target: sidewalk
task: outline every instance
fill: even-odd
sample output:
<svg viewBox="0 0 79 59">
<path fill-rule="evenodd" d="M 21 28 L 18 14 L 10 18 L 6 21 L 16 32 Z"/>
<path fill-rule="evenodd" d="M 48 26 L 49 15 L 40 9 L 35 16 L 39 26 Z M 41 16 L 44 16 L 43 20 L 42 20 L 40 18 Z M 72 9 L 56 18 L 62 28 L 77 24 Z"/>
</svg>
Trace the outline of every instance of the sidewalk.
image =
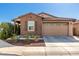
<svg viewBox="0 0 79 59">
<path fill-rule="evenodd" d="M 13 46 L 15 47 L 10 47 L 0 48 L 0 53 L 5 54 L 13 54 L 23 56 L 51 56 L 49 55 L 54 56 L 52 55 L 60 56 L 64 56 L 64 55 L 68 56 L 75 55 L 79 55 L 79 46 L 77 47 L 73 46 L 75 47 L 66 47 L 68 46 L 64 47 L 54 47 L 56 46 L 48 47 L 29 47 L 17 46 Z"/>
<path fill-rule="evenodd" d="M 6 42 L 0 39 L 0 48 L 7 47 L 12 47 L 13 45 Z"/>
</svg>

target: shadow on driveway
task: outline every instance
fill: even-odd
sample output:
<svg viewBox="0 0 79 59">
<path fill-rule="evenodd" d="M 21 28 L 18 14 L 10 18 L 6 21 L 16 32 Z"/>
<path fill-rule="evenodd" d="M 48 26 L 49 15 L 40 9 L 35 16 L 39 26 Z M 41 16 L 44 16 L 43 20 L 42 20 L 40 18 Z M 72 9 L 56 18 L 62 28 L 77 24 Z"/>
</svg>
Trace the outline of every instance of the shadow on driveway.
<svg viewBox="0 0 79 59">
<path fill-rule="evenodd" d="M 77 37 L 76 36 L 74 37 L 74 36 L 43 36 L 43 38 L 45 42 L 49 42 L 49 43 L 72 43 L 72 42 L 79 42 L 79 40 L 76 40 L 79 39 L 78 37 Z M 76 38 L 75 38 L 76 37 Z M 76 39 L 77 38 L 77 39 Z"/>
</svg>

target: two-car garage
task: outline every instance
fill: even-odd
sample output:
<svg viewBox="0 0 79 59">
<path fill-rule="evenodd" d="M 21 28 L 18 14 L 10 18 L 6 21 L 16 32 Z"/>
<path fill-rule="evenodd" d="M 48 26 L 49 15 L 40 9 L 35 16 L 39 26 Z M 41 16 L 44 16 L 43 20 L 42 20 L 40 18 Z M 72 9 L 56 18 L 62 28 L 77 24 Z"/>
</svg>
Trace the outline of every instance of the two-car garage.
<svg viewBox="0 0 79 59">
<path fill-rule="evenodd" d="M 69 35 L 69 23 L 65 22 L 45 22 L 44 24 L 43 22 L 42 29 L 42 34 L 45 35 Z"/>
</svg>

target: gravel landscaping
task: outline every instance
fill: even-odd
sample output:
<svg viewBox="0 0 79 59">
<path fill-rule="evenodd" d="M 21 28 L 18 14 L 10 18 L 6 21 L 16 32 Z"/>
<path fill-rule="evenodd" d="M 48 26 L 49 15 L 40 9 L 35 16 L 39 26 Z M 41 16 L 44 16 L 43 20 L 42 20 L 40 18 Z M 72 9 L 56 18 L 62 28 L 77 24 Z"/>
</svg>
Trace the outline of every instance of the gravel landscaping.
<svg viewBox="0 0 79 59">
<path fill-rule="evenodd" d="M 18 41 L 10 40 L 5 41 L 13 45 L 18 46 L 35 46 L 33 47 L 40 46 L 45 46 L 44 40 L 36 40 L 38 41 L 32 40 L 16 40 Z"/>
</svg>

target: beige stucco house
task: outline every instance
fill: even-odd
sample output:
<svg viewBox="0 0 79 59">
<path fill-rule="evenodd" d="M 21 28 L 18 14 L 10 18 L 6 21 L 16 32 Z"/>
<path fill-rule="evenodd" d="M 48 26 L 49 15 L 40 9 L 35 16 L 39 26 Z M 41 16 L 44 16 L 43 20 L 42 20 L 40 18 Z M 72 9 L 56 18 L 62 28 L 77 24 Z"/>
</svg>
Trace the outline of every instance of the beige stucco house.
<svg viewBox="0 0 79 59">
<path fill-rule="evenodd" d="M 41 13 L 37 14 L 31 13 L 29 13 L 18 17 L 14 19 L 14 23 L 16 24 L 17 22 L 20 26 L 20 34 L 23 35 L 28 34 L 26 33 L 32 32 L 39 35 L 60 35 L 73 36 L 74 34 L 75 33 L 79 30 L 77 29 L 79 26 L 79 21 L 75 20 L 77 19 L 69 18 L 58 17 L 45 13 Z"/>
</svg>

